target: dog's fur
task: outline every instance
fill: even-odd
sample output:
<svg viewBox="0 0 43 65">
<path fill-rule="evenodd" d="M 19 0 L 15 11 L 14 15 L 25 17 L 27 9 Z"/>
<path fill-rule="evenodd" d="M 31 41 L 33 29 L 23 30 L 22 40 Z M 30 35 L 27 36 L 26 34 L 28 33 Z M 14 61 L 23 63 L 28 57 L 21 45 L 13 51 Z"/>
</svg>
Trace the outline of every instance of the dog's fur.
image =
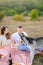
<svg viewBox="0 0 43 65">
<path fill-rule="evenodd" d="M 33 41 L 35 41 L 37 47 L 43 47 L 43 37 L 34 38 L 26 37 L 26 40 L 31 44 L 33 44 Z"/>
</svg>

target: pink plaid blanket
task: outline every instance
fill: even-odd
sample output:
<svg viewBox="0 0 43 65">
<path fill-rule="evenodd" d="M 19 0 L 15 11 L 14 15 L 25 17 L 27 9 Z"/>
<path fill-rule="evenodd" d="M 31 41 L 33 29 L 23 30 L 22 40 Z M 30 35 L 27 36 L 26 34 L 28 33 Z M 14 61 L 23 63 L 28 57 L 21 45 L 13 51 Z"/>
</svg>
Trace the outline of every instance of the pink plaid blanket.
<svg viewBox="0 0 43 65">
<path fill-rule="evenodd" d="M 21 64 L 30 65 L 31 63 L 30 63 L 30 53 L 26 52 L 26 51 L 20 51 L 14 48 L 12 48 L 10 46 L 6 46 L 0 49 L 0 54 L 2 54 L 3 56 L 9 57 L 9 53 L 11 53 L 11 58 L 12 58 L 13 64 L 15 64 L 15 63 L 21 63 Z M 9 65 L 6 63 L 4 64 L 5 61 L 4 61 L 4 58 L 3 61 L 2 61 L 3 63 L 1 64 L 1 59 L 0 59 L 0 63 L 1 65 Z M 7 60 L 9 59 L 7 58 Z M 4 61 L 4 62 L 3 62 Z"/>
</svg>

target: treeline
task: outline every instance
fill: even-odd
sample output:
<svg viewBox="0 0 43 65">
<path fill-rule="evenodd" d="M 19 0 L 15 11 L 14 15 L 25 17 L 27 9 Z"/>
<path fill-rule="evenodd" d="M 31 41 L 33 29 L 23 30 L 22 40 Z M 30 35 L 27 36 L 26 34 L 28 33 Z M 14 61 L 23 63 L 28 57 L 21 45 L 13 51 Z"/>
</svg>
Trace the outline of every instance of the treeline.
<svg viewBox="0 0 43 65">
<path fill-rule="evenodd" d="M 42 16 L 43 14 L 43 0 L 0 0 L 0 11 L 4 11 L 6 14 L 7 15 L 14 15 L 16 13 L 20 14 L 21 13 L 25 14 L 23 15 L 28 15 L 29 12 L 33 9 L 37 9 L 38 10 L 40 15 Z M 11 12 L 12 12 L 12 13 L 11 14 Z"/>
<path fill-rule="evenodd" d="M 43 16 L 43 0 L 0 0 L 0 13 L 3 13 L 7 16 L 14 16 L 16 14 L 21 14 L 21 13 L 26 16 L 29 16 L 28 13 L 29 15 L 30 11 L 34 9 L 38 11 L 38 15 L 41 16 Z"/>
</svg>

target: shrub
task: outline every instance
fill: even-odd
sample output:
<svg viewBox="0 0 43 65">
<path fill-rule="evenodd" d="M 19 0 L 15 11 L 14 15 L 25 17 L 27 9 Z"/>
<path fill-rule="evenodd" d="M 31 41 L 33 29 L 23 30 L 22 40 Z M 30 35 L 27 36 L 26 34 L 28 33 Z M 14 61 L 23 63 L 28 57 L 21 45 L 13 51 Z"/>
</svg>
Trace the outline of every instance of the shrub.
<svg viewBox="0 0 43 65">
<path fill-rule="evenodd" d="M 40 15 L 41 16 L 43 16 L 43 12 L 41 10 Z"/>
<path fill-rule="evenodd" d="M 38 11 L 35 9 L 34 9 L 30 11 L 29 15 L 31 20 L 35 20 L 38 19 L 39 15 Z"/>
<path fill-rule="evenodd" d="M 16 14 L 17 12 L 13 9 L 9 9 L 6 13 L 7 16 L 12 16 Z"/>
<path fill-rule="evenodd" d="M 24 12 L 23 13 L 24 16 L 28 16 L 28 12 L 26 11 Z"/>
<path fill-rule="evenodd" d="M 4 12 L 0 12 L 0 21 L 4 18 L 5 14 Z"/>
<path fill-rule="evenodd" d="M 18 14 L 14 16 L 14 20 L 19 21 L 24 21 L 24 15 L 22 14 Z"/>
</svg>

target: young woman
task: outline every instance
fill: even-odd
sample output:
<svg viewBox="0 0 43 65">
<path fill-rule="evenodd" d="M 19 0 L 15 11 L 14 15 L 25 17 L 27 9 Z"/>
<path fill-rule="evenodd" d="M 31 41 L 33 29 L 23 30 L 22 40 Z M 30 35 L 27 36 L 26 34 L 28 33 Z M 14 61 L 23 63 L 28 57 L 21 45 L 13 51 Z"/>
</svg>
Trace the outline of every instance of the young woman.
<svg viewBox="0 0 43 65">
<path fill-rule="evenodd" d="M 0 46 L 6 45 L 10 39 L 10 34 L 7 26 L 3 26 L 1 29 L 1 33 L 0 40 Z"/>
</svg>

